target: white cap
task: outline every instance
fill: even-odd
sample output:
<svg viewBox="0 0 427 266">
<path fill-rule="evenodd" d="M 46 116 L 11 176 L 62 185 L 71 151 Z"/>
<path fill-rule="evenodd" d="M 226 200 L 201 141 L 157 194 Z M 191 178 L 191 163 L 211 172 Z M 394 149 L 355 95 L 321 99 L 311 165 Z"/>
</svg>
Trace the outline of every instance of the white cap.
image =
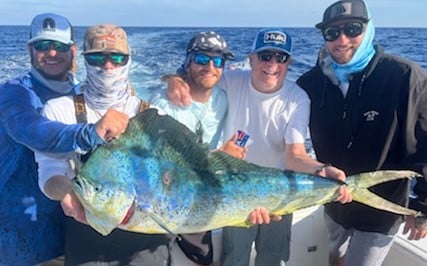
<svg viewBox="0 0 427 266">
<path fill-rule="evenodd" d="M 60 15 L 51 13 L 44 13 L 36 16 L 32 21 L 31 25 L 30 38 L 28 43 L 32 43 L 36 41 L 45 40 L 51 40 L 58 41 L 65 44 L 73 44 L 73 28 L 68 19 Z"/>
</svg>

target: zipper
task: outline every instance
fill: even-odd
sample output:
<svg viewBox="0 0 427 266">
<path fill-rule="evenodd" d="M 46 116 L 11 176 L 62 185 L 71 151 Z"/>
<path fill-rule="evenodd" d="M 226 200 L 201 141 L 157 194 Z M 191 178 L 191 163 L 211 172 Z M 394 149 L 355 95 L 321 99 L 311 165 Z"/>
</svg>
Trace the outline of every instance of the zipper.
<svg viewBox="0 0 427 266">
<path fill-rule="evenodd" d="M 359 131 L 364 125 L 366 121 L 365 120 L 362 124 L 357 127 L 357 130 L 353 131 L 352 131 L 350 139 L 346 147 L 348 149 L 350 149 L 352 147 L 355 136 L 357 136 Z M 360 81 L 359 84 L 357 92 L 358 97 L 361 97 L 362 89 L 363 86 L 367 75 L 365 72 L 362 76 Z M 343 119 L 346 119 L 347 115 L 347 107 L 348 109 L 347 100 L 347 96 L 345 101 L 343 115 Z"/>
</svg>

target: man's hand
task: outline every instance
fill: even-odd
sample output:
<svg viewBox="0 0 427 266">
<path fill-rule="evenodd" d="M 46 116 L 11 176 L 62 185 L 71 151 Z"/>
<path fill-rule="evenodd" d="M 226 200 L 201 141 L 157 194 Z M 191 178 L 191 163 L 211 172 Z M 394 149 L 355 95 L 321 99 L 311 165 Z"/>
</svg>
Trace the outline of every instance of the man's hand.
<svg viewBox="0 0 427 266">
<path fill-rule="evenodd" d="M 192 99 L 192 98 L 190 94 L 190 88 L 188 85 L 181 77 L 177 76 L 172 76 L 167 79 L 168 84 L 167 87 L 167 95 L 170 101 L 174 104 L 178 106 L 187 106 L 191 105 Z"/>
<path fill-rule="evenodd" d="M 345 182 L 346 175 L 345 174 L 342 170 L 335 167 L 331 165 L 331 166 L 324 167 L 318 174 L 317 172 L 318 175 L 330 178 L 339 180 Z M 334 200 L 341 203 L 343 204 L 352 202 L 352 196 L 345 185 L 341 185 L 339 189 L 339 196 Z"/>
<path fill-rule="evenodd" d="M 236 132 L 232 137 L 232 138 L 225 142 L 223 146 L 220 149 L 220 150 L 225 152 L 234 157 L 239 159 L 243 159 L 246 157 L 247 149 L 248 148 L 242 147 L 241 147 L 236 144 L 235 143 L 238 137 L 238 135 Z"/>
<path fill-rule="evenodd" d="M 66 215 L 72 217 L 77 221 L 82 223 L 87 224 L 87 222 L 84 209 L 80 202 L 74 193 L 75 192 L 71 192 L 67 194 L 66 194 L 64 198 L 62 199 L 61 204 L 63 210 L 65 214 Z"/>
<path fill-rule="evenodd" d="M 118 139 L 122 133 L 124 133 L 128 125 L 129 118 L 126 114 L 113 109 L 109 109 L 105 114 L 95 125 L 97 134 L 106 141 L 110 141 L 113 139 Z"/>
<path fill-rule="evenodd" d="M 427 219 L 426 217 L 422 217 L 406 216 L 406 222 L 403 230 L 403 234 L 407 234 L 409 232 L 408 240 L 419 240 L 426 237 L 427 235 Z"/>
<path fill-rule="evenodd" d="M 259 207 L 257 208 L 251 212 L 248 218 L 248 221 L 253 224 L 268 224 L 272 221 L 279 221 L 281 220 L 281 216 L 277 215 L 272 215 L 271 217 L 267 209 L 262 207 Z"/>
</svg>

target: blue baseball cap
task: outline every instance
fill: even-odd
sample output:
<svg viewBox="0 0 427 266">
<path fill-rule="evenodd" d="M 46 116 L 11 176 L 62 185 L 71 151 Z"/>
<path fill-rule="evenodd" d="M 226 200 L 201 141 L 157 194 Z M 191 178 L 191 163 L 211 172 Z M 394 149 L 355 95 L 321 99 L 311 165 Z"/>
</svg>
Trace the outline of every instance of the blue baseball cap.
<svg viewBox="0 0 427 266">
<path fill-rule="evenodd" d="M 291 55 L 292 45 L 292 40 L 289 34 L 284 30 L 280 28 L 268 28 L 259 31 L 254 41 L 252 46 L 251 53 L 257 53 L 266 50 L 278 50 L 284 52 L 289 55 Z"/>
</svg>

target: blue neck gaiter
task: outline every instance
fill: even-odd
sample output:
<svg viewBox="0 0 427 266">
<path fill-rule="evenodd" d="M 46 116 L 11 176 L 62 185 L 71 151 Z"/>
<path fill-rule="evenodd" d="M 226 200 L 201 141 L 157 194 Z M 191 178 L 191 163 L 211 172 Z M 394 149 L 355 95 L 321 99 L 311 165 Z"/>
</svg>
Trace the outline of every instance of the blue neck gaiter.
<svg viewBox="0 0 427 266">
<path fill-rule="evenodd" d="M 372 58 L 375 54 L 375 50 L 374 48 L 373 41 L 375 34 L 375 28 L 371 19 L 366 26 L 365 34 L 361 43 L 356 52 L 352 58 L 348 63 L 343 64 L 339 64 L 334 61 L 333 60 L 332 67 L 336 77 L 341 84 L 348 84 L 349 82 L 348 77 L 350 74 L 362 71 L 369 63 Z"/>
</svg>

